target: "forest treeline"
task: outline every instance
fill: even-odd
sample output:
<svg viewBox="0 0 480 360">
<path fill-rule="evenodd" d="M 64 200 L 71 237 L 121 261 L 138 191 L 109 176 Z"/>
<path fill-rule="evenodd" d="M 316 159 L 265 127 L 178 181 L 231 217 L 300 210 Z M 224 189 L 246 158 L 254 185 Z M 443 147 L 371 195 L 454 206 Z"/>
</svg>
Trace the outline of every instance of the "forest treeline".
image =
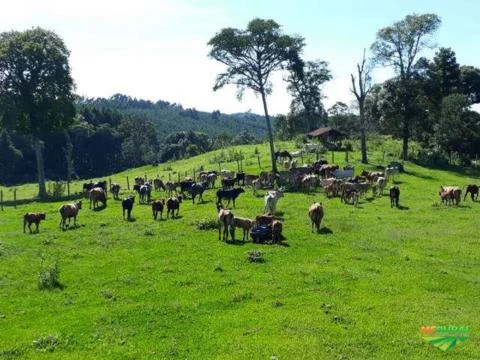
<svg viewBox="0 0 480 360">
<path fill-rule="evenodd" d="M 45 173 L 49 180 L 66 179 L 68 174 L 67 159 L 68 149 L 71 149 L 71 176 L 75 178 L 99 177 L 133 167 L 164 162 L 192 156 L 219 148 L 236 144 L 248 144 L 263 141 L 265 134 L 265 127 L 263 117 L 252 113 L 224 114 L 217 110 L 210 113 L 188 108 L 184 109 L 181 104 L 174 104 L 164 101 L 153 102 L 145 100 L 132 98 L 126 95 L 116 94 L 109 98 L 86 98 L 78 97 L 75 102 L 76 114 L 73 124 L 67 129 L 44 136 Z M 0 183 L 7 184 L 27 182 L 36 180 L 36 161 L 31 137 L 3 128 L 0 133 Z"/>
</svg>

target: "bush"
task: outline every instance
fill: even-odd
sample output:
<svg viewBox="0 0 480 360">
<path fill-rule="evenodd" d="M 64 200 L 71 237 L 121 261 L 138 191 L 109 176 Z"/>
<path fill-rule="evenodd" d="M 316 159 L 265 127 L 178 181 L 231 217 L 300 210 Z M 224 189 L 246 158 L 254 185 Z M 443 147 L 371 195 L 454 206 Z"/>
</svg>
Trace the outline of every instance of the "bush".
<svg viewBox="0 0 480 360">
<path fill-rule="evenodd" d="M 216 219 L 201 219 L 191 223 L 199 230 L 211 230 L 218 229 L 218 224 Z"/>
<path fill-rule="evenodd" d="M 46 268 L 40 269 L 39 276 L 39 281 L 38 285 L 40 290 L 51 290 L 57 288 L 63 288 L 63 287 L 59 280 L 60 271 L 57 260 L 53 264 Z"/>
<path fill-rule="evenodd" d="M 65 193 L 66 187 L 65 182 L 61 181 L 57 181 L 53 183 L 48 183 L 48 186 L 47 193 L 49 197 L 57 198 L 63 196 Z"/>
<path fill-rule="evenodd" d="M 32 345 L 37 351 L 41 351 L 45 352 L 46 351 L 53 352 L 57 346 L 58 344 L 58 339 L 56 336 L 52 335 L 48 335 L 48 336 L 38 338 L 38 339 L 33 340 Z"/>
<path fill-rule="evenodd" d="M 251 262 L 259 263 L 263 263 L 265 261 L 263 257 L 264 256 L 264 252 L 260 250 L 253 250 L 248 252 L 247 253 L 247 259 Z"/>
</svg>

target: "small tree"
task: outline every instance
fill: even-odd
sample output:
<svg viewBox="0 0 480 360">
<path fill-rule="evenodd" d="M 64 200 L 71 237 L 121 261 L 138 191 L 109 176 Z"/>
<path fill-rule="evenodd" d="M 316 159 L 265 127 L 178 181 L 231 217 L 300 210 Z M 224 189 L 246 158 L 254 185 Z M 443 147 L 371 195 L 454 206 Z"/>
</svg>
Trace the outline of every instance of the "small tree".
<svg viewBox="0 0 480 360">
<path fill-rule="evenodd" d="M 272 171 L 277 172 L 274 154 L 273 133 L 266 100 L 267 95 L 271 93 L 272 87 L 269 77 L 272 72 L 286 67 L 297 68 L 303 66 L 299 56 L 305 43 L 302 37 L 284 35 L 281 31 L 280 26 L 274 20 L 265 20 L 256 18 L 248 23 L 246 31 L 233 28 L 224 28 L 209 41 L 208 45 L 212 47 L 209 56 L 227 66 L 227 71 L 218 75 L 213 90 L 217 90 L 228 84 L 237 85 L 239 98 L 245 89 L 251 89 L 261 96 L 264 110 L 271 151 Z"/>
<path fill-rule="evenodd" d="M 36 157 L 39 188 L 39 197 L 43 198 L 47 196 L 45 184 L 45 174 L 42 150 L 43 144 L 42 139 L 45 135 L 67 127 L 72 124 L 75 113 L 73 89 L 74 85 L 68 61 L 69 53 L 62 39 L 53 32 L 39 28 L 35 28 L 23 32 L 13 31 L 0 33 L 0 118 L 5 126 L 16 129 L 20 133 L 32 136 Z"/>
</svg>

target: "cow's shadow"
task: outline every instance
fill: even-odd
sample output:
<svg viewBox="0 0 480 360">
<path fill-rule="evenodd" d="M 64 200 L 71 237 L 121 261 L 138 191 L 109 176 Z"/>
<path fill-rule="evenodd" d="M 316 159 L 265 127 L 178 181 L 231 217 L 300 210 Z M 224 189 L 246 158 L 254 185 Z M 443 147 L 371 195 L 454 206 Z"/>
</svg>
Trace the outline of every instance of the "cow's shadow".
<svg viewBox="0 0 480 360">
<path fill-rule="evenodd" d="M 98 206 L 95 208 L 90 209 L 94 211 L 96 212 L 99 212 L 105 210 L 107 206 L 105 205 L 101 205 L 103 206 Z"/>
<path fill-rule="evenodd" d="M 136 218 L 135 217 L 131 217 L 129 218 L 123 219 L 129 222 L 136 222 Z"/>
<path fill-rule="evenodd" d="M 227 245 L 242 246 L 246 244 L 248 242 L 246 241 L 236 239 L 234 240 L 229 239 L 231 240 L 226 240 L 225 242 Z M 219 240 L 222 241 L 224 240 Z"/>
<path fill-rule="evenodd" d="M 321 227 L 318 233 L 319 234 L 333 234 L 333 232 L 330 228 L 326 227 Z"/>
<path fill-rule="evenodd" d="M 403 210 L 401 211 L 405 210 L 407 210 L 411 209 L 407 206 L 400 205 L 396 208 L 399 210 Z"/>
</svg>

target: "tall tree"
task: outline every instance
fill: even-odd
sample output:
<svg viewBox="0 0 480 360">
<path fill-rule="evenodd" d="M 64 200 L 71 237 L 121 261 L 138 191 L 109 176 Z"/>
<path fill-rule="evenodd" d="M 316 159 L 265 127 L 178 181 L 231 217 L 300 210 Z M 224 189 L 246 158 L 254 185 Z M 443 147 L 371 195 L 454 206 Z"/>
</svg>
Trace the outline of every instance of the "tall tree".
<svg viewBox="0 0 480 360">
<path fill-rule="evenodd" d="M 323 61 L 318 60 L 306 62 L 303 68 L 293 68 L 286 79 L 288 84 L 287 89 L 293 98 L 290 106 L 291 112 L 290 117 L 295 118 L 294 128 L 295 132 L 309 132 L 319 127 L 321 123 L 326 117 L 326 112 L 322 103 L 323 96 L 321 86 L 326 82 L 331 80 L 332 76 L 327 63 Z"/>
<path fill-rule="evenodd" d="M 37 28 L 21 32 L 15 31 L 0 33 L 0 111 L 5 125 L 15 129 L 21 133 L 32 136 L 36 157 L 40 199 L 46 197 L 44 161 L 42 151 L 43 143 L 41 139 L 48 134 L 67 127 L 72 123 L 75 112 L 73 91 L 74 85 L 68 61 L 69 52 L 61 38 L 51 31 Z"/>
<path fill-rule="evenodd" d="M 231 28 L 224 28 L 209 41 L 208 45 L 212 47 L 209 56 L 227 66 L 226 72 L 218 74 L 213 90 L 217 90 L 228 84 L 237 85 L 239 97 L 247 87 L 260 95 L 262 99 L 271 151 L 272 171 L 277 172 L 276 162 L 274 155 L 274 148 L 272 128 L 267 105 L 267 95 L 271 93 L 272 87 L 269 77 L 271 73 L 295 64 L 297 68 L 303 65 L 299 57 L 304 45 L 304 41 L 302 37 L 286 35 L 282 33 L 280 25 L 272 20 L 265 20 L 257 18 L 249 22 L 246 30 Z"/>
<path fill-rule="evenodd" d="M 377 33 L 377 38 L 371 47 L 375 60 L 382 65 L 393 66 L 399 79 L 399 83 L 402 88 L 402 106 L 399 110 L 401 114 L 403 146 L 403 152 L 402 156 L 405 161 L 408 157 L 408 142 L 411 135 L 411 128 L 414 115 L 412 107 L 413 99 L 410 89 L 412 77 L 414 73 L 414 66 L 416 58 L 423 49 L 433 47 L 430 41 L 430 36 L 439 28 L 441 21 L 437 15 L 433 14 L 428 14 L 418 15 L 408 15 L 402 20 L 390 26 L 380 29 Z"/>
<path fill-rule="evenodd" d="M 21 159 L 23 155 L 21 151 L 15 147 L 7 131 L 1 129 L 0 134 L 0 182 L 5 184 L 7 181 L 11 180 L 11 175 L 14 170 L 16 162 Z"/>
<path fill-rule="evenodd" d="M 371 68 L 369 63 L 368 65 L 365 55 L 366 51 L 364 50 L 362 62 L 359 65 L 357 62 L 357 70 L 358 78 L 351 74 L 352 87 L 351 91 L 355 96 L 359 107 L 360 125 L 361 145 L 362 163 L 367 164 L 368 162 L 367 152 L 366 137 L 366 128 L 365 105 L 365 101 L 367 96 L 371 90 L 372 86 L 370 72 Z"/>
</svg>

